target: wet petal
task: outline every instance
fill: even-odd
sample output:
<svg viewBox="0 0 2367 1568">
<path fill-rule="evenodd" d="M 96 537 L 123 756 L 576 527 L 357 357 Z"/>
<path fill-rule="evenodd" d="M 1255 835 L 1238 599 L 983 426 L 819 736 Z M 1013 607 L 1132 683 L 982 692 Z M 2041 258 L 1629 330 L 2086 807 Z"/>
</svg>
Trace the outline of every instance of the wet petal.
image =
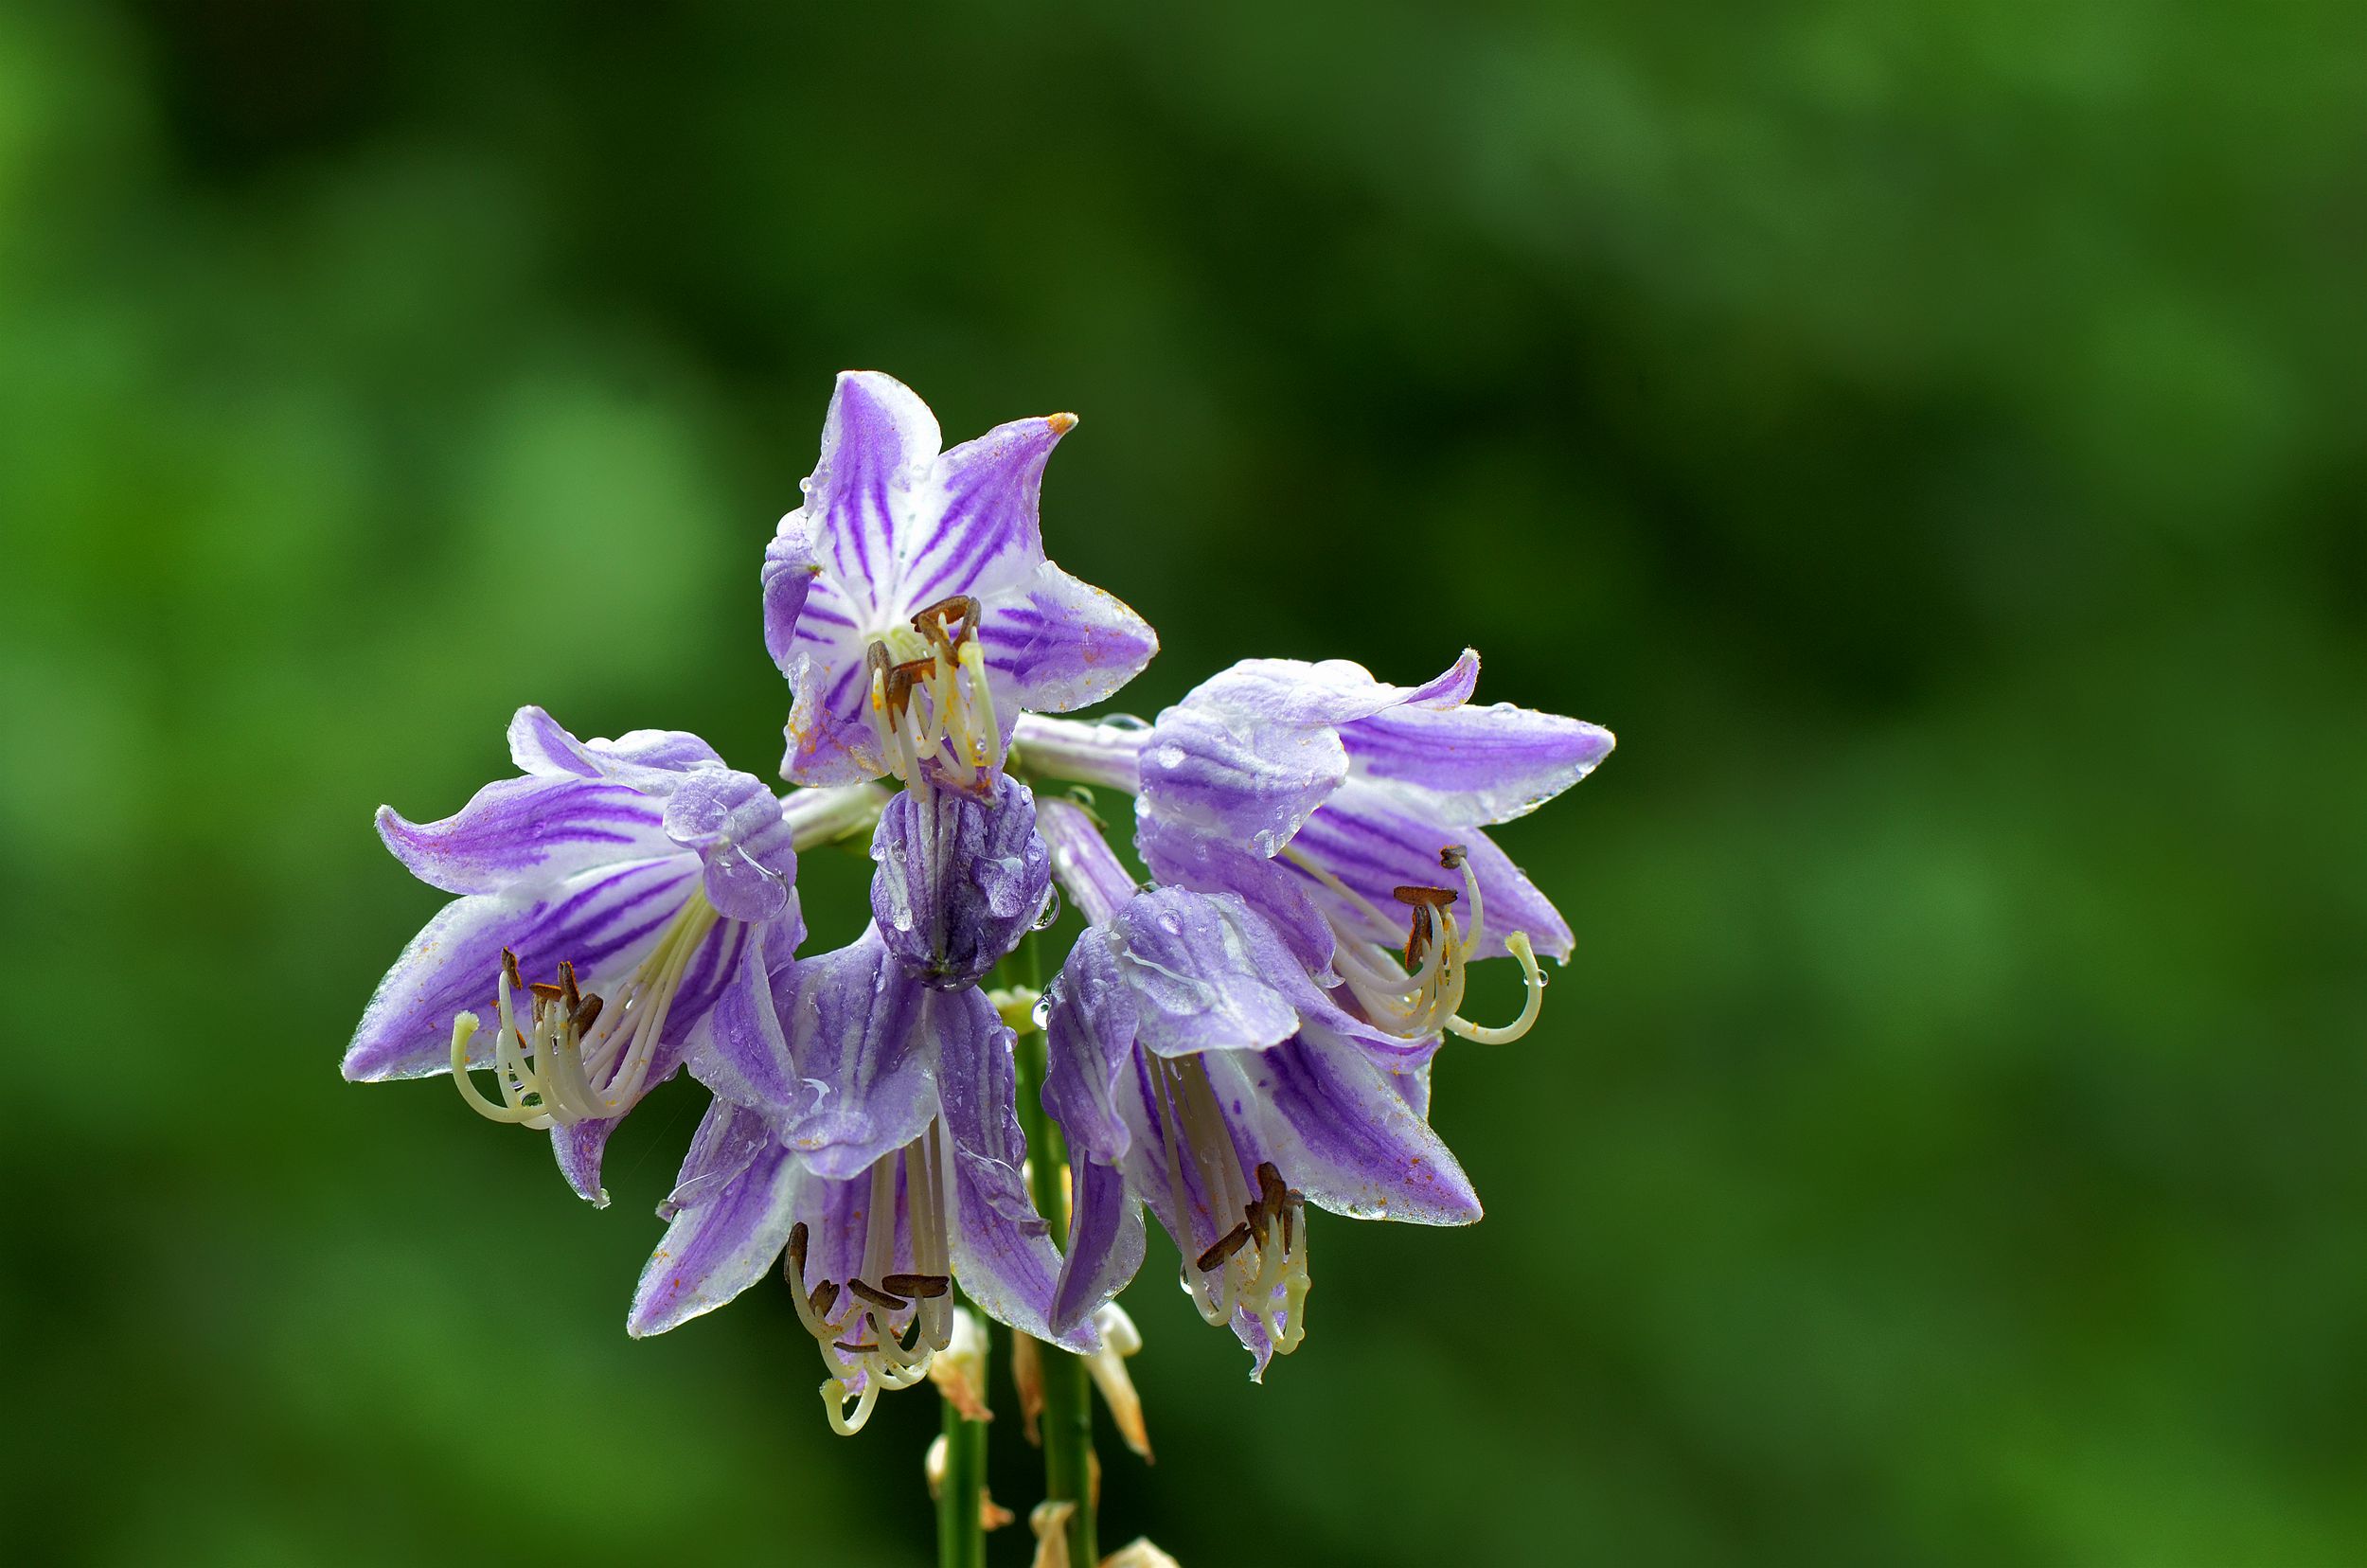
<svg viewBox="0 0 2367 1568">
<path fill-rule="evenodd" d="M 1432 1224 L 1468 1224 L 1481 1218 L 1480 1203 L 1453 1154 L 1407 1102 L 1393 1079 L 1358 1051 L 1311 1033 L 1272 1051 L 1210 1059 L 1208 1069 L 1221 1097 L 1227 1093 L 1219 1072 L 1235 1077 L 1241 1099 L 1258 1108 L 1262 1141 L 1287 1181 L 1323 1209 L 1361 1219 L 1387 1219 Z"/>
<path fill-rule="evenodd" d="M 703 1202 L 680 1205 L 639 1280 L 627 1327 L 636 1338 L 663 1332 L 721 1305 L 764 1277 L 781 1255 L 793 1221 L 792 1209 L 801 1174 L 794 1157 L 775 1144 L 769 1145 Z"/>
<path fill-rule="evenodd" d="M 1442 711 L 1408 704 L 1344 726 L 1342 737 L 1356 775 L 1385 784 L 1407 811 L 1452 827 L 1501 823 L 1527 813 L 1586 776 L 1611 750 L 1615 739 L 1607 729 L 1572 719 L 1502 704 L 1485 707 L 1463 706 Z"/>
<path fill-rule="evenodd" d="M 842 1180 L 862 1173 L 876 1159 L 918 1136 L 936 1108 L 932 1078 L 936 1031 L 953 1024 L 964 994 L 934 992 L 909 977 L 873 929 L 867 929 L 853 944 L 798 964 L 794 999 L 784 1017 L 798 1084 L 786 1137 L 818 1175 Z"/>
<path fill-rule="evenodd" d="M 1039 493 L 1045 464 L 1055 445 L 1075 422 L 1068 415 L 1011 421 L 944 453 L 937 460 L 918 509 L 923 521 L 905 540 L 901 607 L 911 612 L 957 594 L 984 597 L 1028 579 L 1043 559 L 1039 514 Z"/>
<path fill-rule="evenodd" d="M 1122 1076 L 1131 1071 L 1136 1025 L 1132 990 L 1117 962 L 1107 927 L 1095 925 L 1081 935 L 1051 988 L 1046 1025 L 1048 1064 L 1043 1094 L 1043 1107 L 1060 1126 L 1074 1154 L 1111 1160 L 1123 1153 L 1130 1137 L 1112 1098 Z"/>
<path fill-rule="evenodd" d="M 753 921 L 770 920 L 784 912 L 792 895 L 796 863 L 792 833 L 782 814 L 780 801 L 767 785 L 750 775 L 719 768 L 686 775 L 666 802 L 665 829 L 676 843 L 702 853 L 706 895 L 724 918 Z"/>
<path fill-rule="evenodd" d="M 406 949 L 369 1003 L 342 1067 L 348 1079 L 370 1081 L 447 1073 L 453 1017 L 463 1009 L 489 1017 L 503 948 L 511 949 L 528 979 L 553 977 L 560 960 L 572 961 L 585 989 L 597 990 L 629 974 L 680 910 L 698 874 L 696 857 L 679 854 L 589 870 L 538 890 L 464 897 L 446 906 Z M 480 1058 L 489 1056 L 491 1036 L 480 1033 Z"/>
<path fill-rule="evenodd" d="M 980 993 L 972 989 L 930 995 L 937 1010 L 938 1086 L 956 1200 L 948 1231 L 955 1274 L 967 1297 L 988 1314 L 1018 1329 L 1082 1352 L 1098 1344 L 1089 1324 L 1075 1325 L 1064 1334 L 1054 1334 L 1048 1320 L 1060 1262 L 1044 1220 L 1034 1209 L 1023 1172 L 1027 1148 L 1015 1113 L 1015 1075 L 1011 1033 Z"/>
<path fill-rule="evenodd" d="M 804 932 L 793 906 L 789 918 L 772 923 L 752 939 L 751 928 L 733 922 L 720 925 L 711 944 L 735 932 L 736 950 L 719 953 L 711 998 L 693 1025 L 686 1028 L 684 1054 L 693 1077 L 722 1099 L 785 1115 L 807 1096 L 795 1070 L 779 1013 L 794 999 L 796 982 L 793 952 Z M 700 1000 L 685 987 L 686 999 Z"/>
<path fill-rule="evenodd" d="M 700 737 L 685 732 L 648 729 L 632 731 L 616 739 L 578 740 L 543 710 L 531 705 L 518 709 L 508 730 L 513 762 L 527 775 L 599 778 L 660 795 L 669 793 L 681 775 L 697 769 L 723 767 L 721 757 Z"/>
<path fill-rule="evenodd" d="M 841 373 L 824 426 L 819 465 L 805 483 L 805 511 L 817 555 L 866 621 L 866 613 L 897 604 L 900 539 L 913 529 L 916 487 L 927 477 L 938 454 L 942 437 L 935 419 L 920 398 L 894 378 L 874 370 Z"/>
<path fill-rule="evenodd" d="M 624 786 L 596 780 L 529 775 L 489 783 L 455 815 L 426 824 L 412 823 L 386 806 L 379 810 L 376 827 L 390 851 L 423 882 L 454 894 L 495 893 L 530 879 L 555 879 L 610 863 L 666 855 L 675 848 L 660 827 L 661 803 Z"/>
<path fill-rule="evenodd" d="M 1147 1241 L 1141 1205 L 1115 1167 L 1080 1155 L 1072 1166 L 1074 1210 L 1067 1251 L 1063 1256 L 1050 1316 L 1050 1323 L 1064 1329 L 1084 1322 L 1135 1277 L 1146 1256 Z"/>
<path fill-rule="evenodd" d="M 1272 930 L 1237 898 L 1163 887 L 1135 897 L 1111 922 L 1113 954 L 1132 995 L 1140 1048 L 1161 1056 L 1185 1056 L 1206 1051 L 1260 1050 L 1276 1044 L 1297 1029 L 1297 1011 L 1265 975 L 1296 970 L 1295 962 Z"/>
<path fill-rule="evenodd" d="M 987 599 L 979 633 L 996 692 L 1005 741 L 1020 708 L 1053 714 L 1080 708 L 1108 698 L 1138 674 L 1157 651 L 1157 636 L 1140 615 L 1112 595 L 1077 579 L 1046 561 L 1026 582 Z"/>
<path fill-rule="evenodd" d="M 1348 775 L 1348 757 L 1335 731 L 1327 726 L 1280 722 L 1239 709 L 1187 705 L 1167 708 L 1154 724 L 1139 758 L 1142 812 L 1147 820 L 1187 829 L 1265 857 L 1277 852 Z"/>
</svg>

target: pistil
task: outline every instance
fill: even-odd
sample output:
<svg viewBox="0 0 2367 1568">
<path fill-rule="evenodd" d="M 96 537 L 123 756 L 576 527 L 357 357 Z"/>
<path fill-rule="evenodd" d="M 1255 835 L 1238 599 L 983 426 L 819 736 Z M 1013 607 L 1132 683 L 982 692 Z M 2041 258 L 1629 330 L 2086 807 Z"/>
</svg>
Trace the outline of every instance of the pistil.
<svg viewBox="0 0 2367 1568">
<path fill-rule="evenodd" d="M 792 1229 L 785 1271 L 801 1321 L 816 1341 L 830 1375 L 820 1389 L 832 1431 L 850 1436 L 866 1424 L 881 1391 L 904 1388 L 926 1377 L 935 1355 L 951 1344 L 954 1325 L 947 1221 L 953 1201 L 941 1150 L 941 1125 L 933 1122 L 919 1139 L 874 1163 L 867 1176 L 864 1241 L 859 1273 L 843 1283 L 827 1278 L 806 1285 L 811 1233 L 802 1221 Z M 899 1170 L 914 1267 L 899 1271 L 896 1251 Z"/>
</svg>

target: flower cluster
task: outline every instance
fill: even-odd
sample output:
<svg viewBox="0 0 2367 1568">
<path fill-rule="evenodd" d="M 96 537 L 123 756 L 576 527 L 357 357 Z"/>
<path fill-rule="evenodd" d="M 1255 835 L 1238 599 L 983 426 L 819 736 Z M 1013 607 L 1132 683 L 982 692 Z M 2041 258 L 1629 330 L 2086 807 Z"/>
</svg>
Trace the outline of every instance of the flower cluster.
<svg viewBox="0 0 2367 1568">
<path fill-rule="evenodd" d="M 1601 728 L 1521 708 L 1471 705 L 1475 654 L 1417 688 L 1384 686 L 1354 664 L 1244 661 L 1148 723 L 1053 718 L 1108 699 L 1150 661 L 1157 638 L 1135 612 L 1045 558 L 1037 510 L 1043 467 L 1073 416 L 1020 419 L 947 451 L 921 400 L 883 374 L 841 377 L 800 506 L 781 521 L 761 565 L 764 642 L 790 686 L 783 794 L 675 730 L 581 741 L 537 707 L 520 709 L 507 737 L 518 775 L 487 785 L 454 816 L 420 825 L 382 808 L 380 834 L 415 876 L 456 897 L 404 951 L 369 1005 L 343 1065 L 359 1081 L 447 1074 L 480 1115 L 549 1132 L 564 1180 L 596 1204 L 609 1133 L 659 1083 L 685 1073 L 709 1096 L 630 1310 L 633 1335 L 660 1333 L 726 1302 L 778 1268 L 826 1365 L 825 1407 L 835 1430 L 858 1430 L 881 1392 L 917 1382 L 968 1327 L 956 1296 L 1023 1334 L 1088 1355 L 1130 1328 L 1108 1304 L 1146 1258 L 1146 1204 L 1179 1249 L 1183 1283 L 1210 1323 L 1229 1325 L 1263 1368 L 1305 1338 L 1309 1210 L 1452 1224 L 1479 1218 L 1477 1196 L 1427 1119 L 1431 1062 L 1445 1037 L 1509 1041 L 1536 1020 L 1544 984 L 1536 955 L 1566 956 L 1569 927 L 1482 829 L 1531 810 L 1587 774 L 1612 745 Z M 875 867 L 868 926 L 844 948 L 803 955 L 798 852 L 867 831 Z M 1065 1247 L 1030 1197 L 1014 1029 L 1046 1032 L 1041 1101 L 1072 1153 Z M 1055 880 L 1089 923 L 1042 995 L 983 989 L 997 968 L 1059 912 Z M 1528 1000 L 1509 1025 L 1476 1025 L 1461 1014 L 1471 965 L 1497 956 L 1520 966 Z M 1079 799 L 1030 788 L 1046 779 L 1132 793 L 1141 885 Z"/>
</svg>

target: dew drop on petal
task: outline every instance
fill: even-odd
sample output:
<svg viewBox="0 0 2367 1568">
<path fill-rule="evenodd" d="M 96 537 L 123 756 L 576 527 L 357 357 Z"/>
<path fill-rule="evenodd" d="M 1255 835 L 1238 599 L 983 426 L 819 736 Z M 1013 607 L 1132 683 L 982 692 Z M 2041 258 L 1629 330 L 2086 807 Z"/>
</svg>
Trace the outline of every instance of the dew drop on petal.
<svg viewBox="0 0 2367 1568">
<path fill-rule="evenodd" d="M 1054 1000 L 1052 994 L 1048 992 L 1038 998 L 1031 1010 L 1030 1019 L 1038 1030 L 1048 1029 Z"/>
<path fill-rule="evenodd" d="M 1058 885 L 1048 885 L 1044 901 L 1035 919 L 1031 923 L 1031 930 L 1041 932 L 1048 929 L 1057 922 L 1062 912 L 1061 896 Z"/>
<path fill-rule="evenodd" d="M 1160 745 L 1153 756 L 1157 766 L 1164 770 L 1174 770 L 1183 767 L 1186 759 L 1184 751 L 1181 746 L 1171 742 Z"/>
</svg>

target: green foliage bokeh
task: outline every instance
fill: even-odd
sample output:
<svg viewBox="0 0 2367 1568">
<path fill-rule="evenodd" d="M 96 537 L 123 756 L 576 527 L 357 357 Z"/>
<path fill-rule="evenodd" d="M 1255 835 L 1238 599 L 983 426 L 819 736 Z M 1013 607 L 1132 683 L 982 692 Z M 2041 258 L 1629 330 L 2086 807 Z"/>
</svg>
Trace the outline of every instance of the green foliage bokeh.
<svg viewBox="0 0 2367 1568">
<path fill-rule="evenodd" d="M 769 772 L 784 697 L 756 634 L 756 561 L 810 461 L 832 371 L 885 367 L 929 397 L 953 439 L 1022 414 L 1077 411 L 1045 493 L 1053 553 L 1148 615 L 1166 651 L 1120 705 L 1148 715 L 1236 656 L 1345 656 L 1409 682 L 1480 646 L 1484 696 L 1581 715 L 1622 736 L 1601 774 L 1502 838 L 1571 915 L 1579 946 L 1527 1042 L 1449 1051 L 1435 1110 L 1490 1209 L 1461 1233 L 1315 1221 L 1310 1341 L 1260 1388 L 1152 1265 L 1132 1293 L 1157 1467 L 1107 1451 L 1106 1541 L 1147 1532 L 1192 1567 L 1450 1562 L 2329 1568 L 2367 1558 L 2362 938 L 2367 936 L 2367 472 L 2360 455 L 2367 29 L 2356 6 L 1880 4 L 770 7 L 31 1 L 0 9 L 0 916 L 9 964 L 0 1556 L 33 1564 L 921 1561 L 927 1395 L 897 1397 L 857 1441 L 823 1429 L 815 1356 L 774 1292 L 646 1345 L 624 1338 L 623 1308 L 696 1104 L 677 1084 L 619 1137 L 604 1214 L 564 1193 L 542 1142 L 472 1118 L 442 1084 L 347 1087 L 334 1063 L 378 973 L 437 903 L 382 853 L 371 809 L 440 816 L 502 768 L 501 725 L 530 700 L 585 734 L 680 725 Z M 868 864 L 816 853 L 805 871 L 817 941 L 850 933 Z M 994 1486 L 1022 1512 L 1036 1497 L 1002 1387 Z"/>
</svg>

